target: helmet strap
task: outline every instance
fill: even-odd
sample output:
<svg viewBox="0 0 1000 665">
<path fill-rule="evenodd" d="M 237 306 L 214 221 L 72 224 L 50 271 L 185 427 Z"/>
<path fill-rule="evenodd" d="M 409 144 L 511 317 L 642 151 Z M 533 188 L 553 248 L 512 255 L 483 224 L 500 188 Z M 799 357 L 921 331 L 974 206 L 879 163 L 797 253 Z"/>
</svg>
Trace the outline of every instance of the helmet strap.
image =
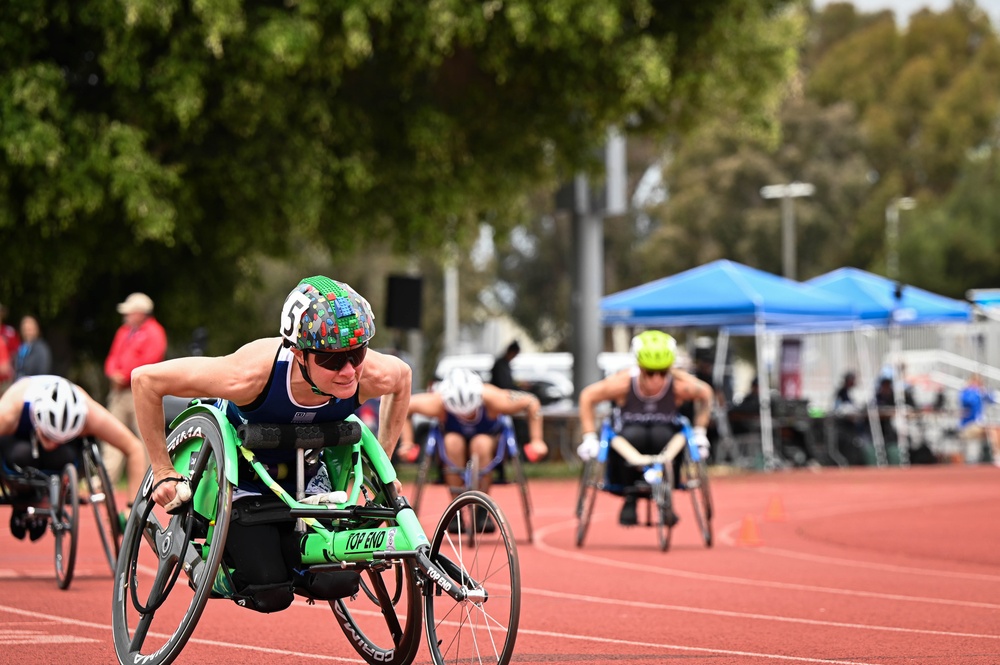
<svg viewBox="0 0 1000 665">
<path fill-rule="evenodd" d="M 310 386 L 312 391 L 314 394 L 329 397 L 336 397 L 333 395 L 322 391 L 313 381 L 310 376 L 307 368 L 304 363 L 298 362 L 298 366 L 303 377 Z"/>
</svg>

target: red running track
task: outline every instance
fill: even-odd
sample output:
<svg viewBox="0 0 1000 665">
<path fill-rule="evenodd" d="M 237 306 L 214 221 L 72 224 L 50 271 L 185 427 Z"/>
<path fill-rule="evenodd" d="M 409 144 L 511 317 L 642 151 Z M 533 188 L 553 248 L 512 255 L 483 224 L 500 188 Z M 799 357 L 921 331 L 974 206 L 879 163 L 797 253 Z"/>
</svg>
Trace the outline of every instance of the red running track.
<svg viewBox="0 0 1000 665">
<path fill-rule="evenodd" d="M 699 663 L 828 663 L 870 665 L 903 663 L 963 665 L 1000 663 L 1000 468 L 955 465 L 932 467 L 799 471 L 714 478 L 716 545 L 707 550 L 699 540 L 688 505 L 682 502 L 670 552 L 658 552 L 654 530 L 645 527 L 621 528 L 616 523 L 619 499 L 600 495 L 587 541 L 581 550 L 573 545 L 576 484 L 570 481 L 532 481 L 535 543 L 526 544 L 518 497 L 513 486 L 494 487 L 494 494 L 506 510 L 519 541 L 523 600 L 515 663 Z M 9 509 L 2 509 L 0 521 L 0 663 L 65 664 L 115 663 L 110 631 L 111 575 L 100 555 L 90 512 L 84 514 L 76 578 L 68 591 L 59 591 L 54 583 L 51 534 L 36 543 L 15 541 L 6 528 Z M 262 616 L 222 600 L 210 601 L 194 636 L 176 662 L 219 665 L 253 663 L 360 663 L 327 609 L 298 602 L 284 612 Z M 446 501 L 444 489 L 433 487 L 425 504 L 427 529 Z M 430 662 L 423 648 L 416 662 Z M 746 544 L 755 531 L 759 544 Z"/>
</svg>

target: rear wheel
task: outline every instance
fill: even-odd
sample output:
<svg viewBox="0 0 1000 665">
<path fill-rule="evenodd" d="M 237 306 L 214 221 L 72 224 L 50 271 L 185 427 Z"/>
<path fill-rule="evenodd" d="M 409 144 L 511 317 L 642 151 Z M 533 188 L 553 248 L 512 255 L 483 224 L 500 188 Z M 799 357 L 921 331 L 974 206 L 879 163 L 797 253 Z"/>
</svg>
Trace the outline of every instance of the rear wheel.
<svg viewBox="0 0 1000 665">
<path fill-rule="evenodd" d="M 466 590 L 467 598 L 457 601 L 435 584 L 425 592 L 424 621 L 428 646 L 433 662 L 437 665 L 468 663 L 505 665 L 511 661 L 518 628 L 520 609 L 520 579 L 518 555 L 508 522 L 496 503 L 487 495 L 476 490 L 461 494 L 447 507 L 438 524 L 431 544 L 430 559 Z M 497 527 L 494 533 L 477 533 L 471 545 L 460 536 L 447 532 L 451 520 L 463 512 L 473 512 L 483 510 Z"/>
<path fill-rule="evenodd" d="M 577 505 L 577 512 L 578 522 L 575 541 L 577 547 L 582 547 L 592 517 L 597 495 L 601 490 L 605 471 L 605 463 L 594 460 L 588 460 L 584 465 L 581 477 L 581 482 Z"/>
<path fill-rule="evenodd" d="M 78 541 L 79 519 L 79 478 L 75 466 L 67 463 L 57 480 L 53 475 L 52 482 L 58 483 L 57 495 L 52 514 L 51 528 L 55 537 L 55 569 L 58 587 L 62 589 L 68 589 L 73 577 Z"/>
<path fill-rule="evenodd" d="M 84 481 L 89 493 L 89 502 L 94 511 L 97 527 L 104 552 L 112 572 L 114 573 L 121 545 L 122 531 L 115 496 L 114 488 L 101 457 L 98 442 L 88 439 L 84 444 L 82 457 Z"/>
<path fill-rule="evenodd" d="M 524 518 L 526 526 L 528 543 L 533 541 L 533 531 L 531 517 L 531 503 L 528 488 L 527 478 L 524 470 L 524 466 L 516 451 L 513 451 L 509 456 L 514 472 L 515 478 L 518 484 L 521 497 Z"/>
<path fill-rule="evenodd" d="M 193 496 L 191 501 L 181 506 L 177 514 L 169 515 L 149 498 L 153 478 L 148 472 L 126 526 L 115 575 L 112 624 L 116 654 L 120 663 L 167 664 L 177 657 L 191 635 L 216 583 L 231 517 L 232 489 L 226 476 L 223 436 L 215 419 L 202 414 L 195 414 L 185 419 L 167 439 L 174 465 L 188 476 Z M 220 580 L 218 590 L 224 594 L 226 590 Z"/>
<path fill-rule="evenodd" d="M 353 597 L 329 601 L 336 620 L 357 652 L 369 663 L 386 663 L 390 665 L 407 665 L 415 658 L 421 636 L 422 598 L 417 583 L 415 564 L 412 558 L 400 561 L 375 561 L 367 564 L 361 571 L 360 592 Z M 366 491 L 361 494 L 370 498 L 369 504 L 395 508 L 399 501 L 393 485 L 383 485 L 366 458 L 362 458 L 362 473 Z M 371 521 L 367 523 L 350 524 L 350 528 L 378 528 L 383 522 Z"/>
</svg>

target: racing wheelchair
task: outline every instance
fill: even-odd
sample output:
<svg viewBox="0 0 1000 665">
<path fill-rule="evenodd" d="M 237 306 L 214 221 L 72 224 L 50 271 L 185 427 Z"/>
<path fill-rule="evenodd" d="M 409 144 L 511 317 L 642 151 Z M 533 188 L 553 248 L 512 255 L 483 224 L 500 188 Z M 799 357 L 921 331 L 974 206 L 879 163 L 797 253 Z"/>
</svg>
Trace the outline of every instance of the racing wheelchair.
<svg viewBox="0 0 1000 665">
<path fill-rule="evenodd" d="M 231 572 L 223 557 L 239 470 L 237 460 L 242 458 L 279 499 L 299 528 L 301 562 L 309 571 L 354 570 L 362 575 L 358 594 L 329 602 L 334 619 L 365 662 L 407 665 L 417 656 L 422 622 L 431 659 L 439 665 L 468 661 L 506 665 L 512 658 L 520 614 L 520 572 L 516 547 L 503 512 L 487 495 L 477 492 L 463 494 L 448 505 L 429 540 L 408 502 L 395 491 L 396 473 L 374 435 L 355 415 L 341 422 L 312 425 L 231 425 L 219 405 L 197 400 L 173 422 L 167 443 L 176 471 L 187 478 L 192 497 L 168 514 L 150 498 L 153 478 L 148 472 L 127 523 L 115 578 L 112 625 L 118 662 L 158 665 L 172 662 L 186 645 L 209 599 L 233 596 Z M 264 449 L 296 449 L 298 497 L 294 498 L 271 477 L 252 451 Z M 469 543 L 448 533 L 446 526 L 461 510 L 485 510 L 498 525 L 495 534 L 476 533 Z M 333 490 L 320 495 L 302 496 L 306 452 L 326 469 Z"/>
<path fill-rule="evenodd" d="M 503 427 L 498 438 L 497 449 L 493 459 L 481 469 L 477 459 L 471 454 L 464 468 L 456 466 L 448 457 L 444 448 L 443 433 L 439 423 L 435 420 L 429 429 L 422 459 L 418 469 L 412 504 L 415 513 L 419 513 L 421 502 L 432 464 L 439 461 L 444 471 L 461 476 L 463 483 L 461 487 L 449 488 L 455 496 L 468 491 L 478 490 L 482 477 L 492 473 L 502 464 L 510 462 L 519 489 L 527 533 L 527 542 L 533 542 L 533 531 L 531 519 L 531 505 L 524 466 L 519 455 L 519 450 L 511 417 L 506 415 L 501 417 Z M 470 530 L 466 535 L 470 538 L 474 536 L 474 532 Z M 474 516 L 468 515 L 471 524 Z"/>
<path fill-rule="evenodd" d="M 605 420 L 601 427 L 598 455 L 584 464 L 576 506 L 577 528 L 575 540 L 577 547 L 582 547 L 592 517 L 597 495 L 603 491 L 621 495 L 625 488 L 610 483 L 606 475 L 608 450 L 614 445 L 627 463 L 643 470 L 644 481 L 638 489 L 639 497 L 647 500 L 646 525 L 655 526 L 661 551 L 667 551 L 670 545 L 673 526 L 668 517 L 673 511 L 673 489 L 690 493 L 696 523 L 706 547 L 711 547 L 713 543 L 712 517 L 713 507 L 706 464 L 697 446 L 693 444 L 690 422 L 682 416 L 677 419 L 681 428 L 658 455 L 642 455 L 620 437 L 616 440 L 610 422 Z"/>
<path fill-rule="evenodd" d="M 58 588 L 66 590 L 73 580 L 78 540 L 80 505 L 82 501 L 90 504 L 94 510 L 98 532 L 109 567 L 114 573 L 120 548 L 122 531 L 113 488 L 102 458 L 98 442 L 90 436 L 69 444 L 77 448 L 76 462 L 67 464 L 59 471 L 18 466 L 0 459 L 0 505 L 27 506 L 27 515 L 38 523 L 46 523 L 55 540 L 55 569 Z M 81 497 L 81 478 L 85 494 Z"/>
</svg>

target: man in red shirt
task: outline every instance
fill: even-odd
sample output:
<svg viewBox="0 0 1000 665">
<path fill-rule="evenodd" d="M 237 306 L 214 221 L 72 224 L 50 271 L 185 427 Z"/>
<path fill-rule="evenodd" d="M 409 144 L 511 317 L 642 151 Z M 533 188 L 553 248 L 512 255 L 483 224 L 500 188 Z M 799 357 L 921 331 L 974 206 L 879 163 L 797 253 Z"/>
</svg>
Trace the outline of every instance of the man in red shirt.
<svg viewBox="0 0 1000 665">
<path fill-rule="evenodd" d="M 136 292 L 129 295 L 116 309 L 124 318 L 123 324 L 117 331 L 105 362 L 105 373 L 110 383 L 110 391 L 108 399 L 108 410 L 138 436 L 138 429 L 131 386 L 132 371 L 140 366 L 163 361 L 166 355 L 167 339 L 164 329 L 152 315 L 154 302 L 145 294 Z M 118 450 L 105 444 L 102 451 L 106 468 L 112 481 L 117 482 L 124 470 L 124 458 Z"/>
</svg>

